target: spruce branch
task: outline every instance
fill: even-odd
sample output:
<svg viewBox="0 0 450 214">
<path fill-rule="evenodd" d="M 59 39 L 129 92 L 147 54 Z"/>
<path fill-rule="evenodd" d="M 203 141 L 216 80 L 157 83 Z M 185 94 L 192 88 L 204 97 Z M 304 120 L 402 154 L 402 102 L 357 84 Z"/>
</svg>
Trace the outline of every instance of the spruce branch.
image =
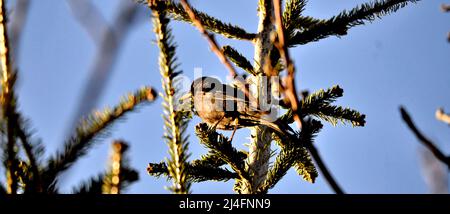
<svg viewBox="0 0 450 214">
<path fill-rule="evenodd" d="M 361 126 L 361 127 L 365 125 L 365 115 L 355 110 L 348 108 L 344 108 L 340 106 L 327 105 L 325 106 L 321 106 L 319 109 L 308 112 L 311 115 L 315 116 L 328 122 L 335 126 L 339 123 L 337 122 L 342 122 L 342 124 L 350 123 L 354 126 Z"/>
<path fill-rule="evenodd" d="M 222 21 L 207 14 L 199 11 L 192 7 L 192 11 L 194 14 L 203 24 L 206 30 L 219 34 L 227 38 L 243 40 L 253 40 L 256 36 L 256 34 L 247 32 L 242 28 L 238 26 L 231 24 L 222 22 Z M 173 15 L 174 19 L 186 22 L 195 25 L 192 18 L 190 16 L 185 10 L 182 4 L 175 2 L 172 0 L 166 0 L 162 2 L 167 12 Z M 140 3 L 145 3 L 147 0 L 136 0 Z"/>
<path fill-rule="evenodd" d="M 219 134 L 211 127 L 210 127 L 205 123 L 201 123 L 196 125 L 195 130 L 196 134 L 200 140 L 200 143 L 206 147 L 211 150 L 211 152 L 230 165 L 233 170 L 238 174 L 240 178 L 244 180 L 248 180 L 249 176 L 244 168 L 245 162 L 241 157 L 241 153 L 236 150 L 231 144 L 227 138 L 221 134 Z"/>
<path fill-rule="evenodd" d="M 287 0 L 285 4 L 285 8 L 283 14 L 283 23 L 285 31 L 289 38 L 293 36 L 295 32 L 299 25 L 303 24 L 300 19 L 306 5 L 307 0 Z"/>
<path fill-rule="evenodd" d="M 448 124 L 449 126 L 450 124 L 450 115 L 445 113 L 443 109 L 442 108 L 438 108 L 440 109 L 437 109 L 436 114 L 435 112 L 436 118 L 437 119 L 441 121 Z"/>
<path fill-rule="evenodd" d="M 133 182 L 138 181 L 138 174 L 136 170 L 130 168 L 127 153 L 129 146 L 125 141 L 119 140 L 115 140 L 112 145 L 112 151 L 110 168 L 107 174 L 103 177 L 102 194 L 121 194 L 124 190 L 126 188 Z"/>
<path fill-rule="evenodd" d="M 156 98 L 156 94 L 155 90 L 149 87 L 143 87 L 133 94 L 129 94 L 123 98 L 121 102 L 112 109 L 107 108 L 100 112 L 96 112 L 85 118 L 81 121 L 76 129 L 76 132 L 65 142 L 63 150 L 58 152 L 48 160 L 48 163 L 43 176 L 45 184 L 44 187 L 47 192 L 56 192 L 57 190 L 55 186 L 59 175 L 71 166 L 78 160 L 87 153 L 87 152 L 99 139 L 107 134 L 107 130 L 117 121 L 123 118 L 127 113 L 135 111 L 139 105 L 153 102 Z"/>
<path fill-rule="evenodd" d="M 4 158 L 4 162 L 6 170 L 7 188 L 7 192 L 11 194 L 16 194 L 18 187 L 18 179 L 17 174 L 19 162 L 17 155 L 16 134 L 17 127 L 16 108 L 16 100 L 14 88 L 16 77 L 16 72 L 13 70 L 11 60 L 11 54 L 9 48 L 9 40 L 7 28 L 7 17 L 6 4 L 4 0 L 0 0 L 0 56 L 2 73 L 1 86 L 1 94 L 0 100 L 2 109 L 2 120 L 6 125 L 6 153 Z"/>
<path fill-rule="evenodd" d="M 196 164 L 192 163 L 187 165 L 188 179 L 192 182 L 197 183 L 207 181 L 227 181 L 231 179 L 238 179 L 239 177 L 237 173 L 229 171 L 228 169 L 214 166 L 206 164 Z M 162 162 L 160 163 L 149 163 L 147 168 L 147 172 L 152 176 L 157 177 L 164 176 L 168 178 L 168 179 L 172 179 L 168 171 L 167 167 L 167 163 Z"/>
<path fill-rule="evenodd" d="M 355 26 L 362 25 L 373 21 L 377 18 L 393 13 L 409 4 L 418 2 L 420 0 L 378 0 L 371 3 L 366 3 L 356 7 L 349 11 L 345 10 L 339 14 L 325 21 L 320 22 L 311 26 L 303 31 L 296 32 L 288 41 L 289 46 L 301 45 L 320 40 L 332 36 L 338 36 L 338 37 L 346 35 L 349 29 Z"/>
<path fill-rule="evenodd" d="M 322 125 L 319 121 L 309 120 L 304 122 L 304 124 L 300 133 L 297 138 L 290 141 L 283 141 L 276 137 L 276 142 L 281 146 L 281 150 L 271 168 L 263 185 L 257 190 L 261 193 L 267 193 L 267 191 L 275 186 L 284 176 L 291 167 L 295 166 L 296 171 L 306 180 L 313 183 L 318 175 L 318 174 L 306 149 L 305 145 L 312 145 L 314 137 L 322 129 Z"/>
<path fill-rule="evenodd" d="M 247 72 L 253 75 L 257 75 L 256 74 L 253 69 L 253 67 L 250 61 L 249 61 L 241 54 L 235 49 L 232 47 L 227 45 L 222 47 L 222 51 L 226 57 L 227 57 L 237 66 L 241 68 Z"/>
<path fill-rule="evenodd" d="M 218 155 L 212 151 L 211 150 L 208 154 L 204 155 L 201 156 L 200 159 L 199 159 L 192 161 L 192 165 L 194 166 L 199 165 L 206 165 L 214 167 L 219 167 L 224 165 L 227 164 L 224 160 L 221 159 L 219 155 Z M 242 151 L 238 151 L 237 156 L 243 161 L 247 158 L 248 154 Z"/>
<path fill-rule="evenodd" d="M 72 194 L 102 194 L 103 192 L 103 188 L 105 179 L 110 178 L 111 172 L 103 172 L 105 173 L 101 173 L 96 176 L 92 177 L 77 187 L 76 187 L 72 190 Z M 121 171 L 120 179 L 121 181 L 121 189 L 123 190 L 127 187 L 132 183 L 138 180 L 138 173 L 136 170 L 129 168 L 123 167 Z"/>
<path fill-rule="evenodd" d="M 83 182 L 78 186 L 74 188 L 73 187 L 72 194 L 102 194 L 102 191 L 103 181 L 106 176 L 104 175 L 107 173 L 99 173 L 99 174 L 90 178 L 86 181 Z"/>
<path fill-rule="evenodd" d="M 0 38 L 1 44 L 0 44 L 2 76 L 1 84 L 2 88 L 0 98 L 2 110 L 2 121 L 6 123 L 6 132 L 7 144 L 5 162 L 7 172 L 8 192 L 15 194 L 18 187 L 18 178 L 17 174 L 21 172 L 19 168 L 20 162 L 17 156 L 18 149 L 17 141 L 20 140 L 27 156 L 29 161 L 28 166 L 31 169 L 26 171 L 28 173 L 27 177 L 33 178 L 27 186 L 27 191 L 37 192 L 41 191 L 40 184 L 40 179 L 38 165 L 36 159 L 38 151 L 42 150 L 42 148 L 37 142 L 35 147 L 29 140 L 30 136 L 24 125 L 25 122 L 22 115 L 17 109 L 17 100 L 15 92 L 15 85 L 17 77 L 17 73 L 14 69 L 12 63 L 10 45 L 7 28 L 7 19 L 5 2 L 1 0 L 0 5 L 1 9 L 0 14 L 1 24 L 0 29 L 1 33 Z M 13 39 L 18 39 L 17 31 L 20 31 L 20 26 L 16 26 L 17 24 L 24 25 L 17 20 L 12 27 L 12 33 L 15 38 Z M 19 1 L 17 4 L 24 7 L 18 9 L 24 9 L 26 13 L 27 2 Z M 17 47 L 18 40 L 12 43 L 12 47 Z M 23 13 L 24 11 L 16 11 L 19 13 Z M 18 14 L 15 16 L 24 15 L 22 14 Z"/>
<path fill-rule="evenodd" d="M 173 43 L 173 39 L 169 25 L 169 20 L 166 13 L 167 6 L 160 0 L 148 0 L 148 4 L 153 13 L 154 27 L 154 31 L 156 35 L 160 53 L 159 61 L 163 87 L 164 91 L 164 102 L 163 106 L 165 110 L 165 115 L 163 116 L 165 123 L 165 130 L 164 137 L 169 148 L 170 159 L 168 161 L 168 170 L 170 175 L 173 179 L 173 186 L 169 188 L 173 193 L 180 194 L 186 194 L 190 193 L 190 184 L 187 173 L 187 160 L 189 156 L 187 151 L 188 147 L 188 141 L 185 132 L 187 128 L 190 112 L 177 111 L 176 107 L 177 83 L 176 78 L 182 71 L 176 71 L 175 45 Z"/>
<path fill-rule="evenodd" d="M 450 156 L 446 156 L 432 141 L 423 134 L 421 132 L 416 126 L 409 114 L 403 106 L 401 106 L 400 109 L 401 115 L 403 120 L 411 131 L 413 132 L 416 137 L 425 147 L 431 151 L 436 158 L 445 164 L 446 164 L 449 169 L 450 169 Z"/>
<path fill-rule="evenodd" d="M 325 90 L 322 89 L 308 96 L 302 100 L 301 105 L 301 110 L 302 117 L 309 116 L 314 116 L 318 118 L 322 119 L 336 126 L 339 121 L 345 124 L 346 122 L 350 123 L 354 126 L 365 126 L 365 115 L 358 112 L 358 111 L 338 106 L 330 105 L 343 95 L 344 90 L 337 85 Z M 293 122 L 293 114 L 292 110 L 290 110 L 278 119 L 288 124 Z"/>
<path fill-rule="evenodd" d="M 26 194 L 30 191 L 34 193 L 43 191 L 43 187 L 41 175 L 41 164 L 40 160 L 44 153 L 44 147 L 40 141 L 40 140 L 32 140 L 32 133 L 27 132 L 28 128 L 26 122 L 18 112 L 16 117 L 19 122 L 18 123 L 17 135 L 20 140 L 28 160 L 27 164 L 30 169 L 31 175 L 27 175 L 31 178 L 27 185 L 27 189 L 25 191 Z"/>
</svg>

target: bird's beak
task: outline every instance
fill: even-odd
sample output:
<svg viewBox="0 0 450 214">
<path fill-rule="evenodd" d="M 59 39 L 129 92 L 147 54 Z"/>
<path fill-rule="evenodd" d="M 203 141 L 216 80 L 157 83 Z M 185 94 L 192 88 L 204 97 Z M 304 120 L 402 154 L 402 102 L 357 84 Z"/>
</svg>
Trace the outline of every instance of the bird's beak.
<svg viewBox="0 0 450 214">
<path fill-rule="evenodd" d="M 180 108 L 184 110 L 190 111 L 192 107 L 192 94 L 189 92 L 187 92 L 187 93 L 181 96 L 178 101 L 179 105 Z"/>
<path fill-rule="evenodd" d="M 193 95 L 189 92 L 187 92 L 187 93 L 180 97 L 180 103 L 184 103 L 186 100 L 190 100 L 192 96 Z"/>
</svg>

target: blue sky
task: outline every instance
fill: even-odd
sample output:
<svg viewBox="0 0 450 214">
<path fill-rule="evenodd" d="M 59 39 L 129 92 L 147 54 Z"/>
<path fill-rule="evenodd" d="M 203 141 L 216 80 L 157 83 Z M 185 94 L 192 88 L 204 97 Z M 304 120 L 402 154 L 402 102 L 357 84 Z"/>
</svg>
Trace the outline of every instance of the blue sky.
<svg viewBox="0 0 450 214">
<path fill-rule="evenodd" d="M 354 128 L 340 125 L 336 127 L 327 124 L 316 140 L 316 144 L 324 160 L 339 183 L 348 193 L 427 193 L 428 189 L 421 174 L 419 153 L 421 146 L 401 120 L 398 109 L 399 105 L 405 105 L 423 131 L 446 152 L 450 152 L 449 127 L 434 119 L 434 111 L 441 106 L 450 110 L 450 76 L 449 71 L 450 44 L 446 42 L 446 35 L 450 28 L 450 14 L 442 13 L 439 8 L 441 0 L 419 2 L 373 23 L 351 29 L 346 37 L 338 38 L 329 38 L 290 50 L 298 71 L 297 76 L 299 87 L 312 91 L 338 84 L 344 89 L 344 97 L 338 100 L 338 104 L 354 108 L 367 115 L 367 125 L 363 128 Z M 24 33 L 18 61 L 19 73 L 19 95 L 20 109 L 30 118 L 38 136 L 44 141 L 49 155 L 60 149 L 83 87 L 89 76 L 89 69 L 96 51 L 95 45 L 79 24 L 74 19 L 65 1 L 54 0 L 33 1 Z M 164 178 L 157 179 L 147 175 L 146 170 L 147 163 L 160 161 L 167 157 L 167 147 L 162 138 L 163 129 L 161 104 L 161 100 L 127 117 L 126 121 L 114 126 L 111 136 L 100 143 L 70 171 L 65 174 L 62 185 L 64 191 L 69 192 L 73 186 L 106 168 L 111 140 L 121 138 L 131 143 L 130 157 L 132 166 L 140 171 L 140 181 L 130 187 L 129 193 L 169 193 L 163 187 L 169 185 Z M 122 95 L 143 85 L 153 86 L 161 91 L 158 63 L 158 49 L 154 42 L 151 20 L 149 19 L 136 27 L 126 40 L 103 97 L 99 101 L 99 107 L 114 105 Z M 211 52 L 197 30 L 185 23 L 171 22 L 178 49 L 178 58 L 185 75 L 193 77 L 194 68 L 201 67 L 206 75 L 227 76 L 227 71 Z M 241 26 L 254 33 L 258 20 L 256 13 L 257 0 L 228 0 L 224 1 L 192 1 L 197 8 L 212 15 Z M 321 176 L 315 184 L 306 183 L 292 169 L 270 193 L 328 193 L 332 192 Z M 343 0 L 334 3 L 311 0 L 304 14 L 326 19 L 344 9 L 349 9 L 368 0 Z M 207 182 L 193 185 L 193 193 L 232 193 L 233 183 Z M 96 4 L 107 19 L 111 21 L 120 0 L 95 0 Z M 253 46 L 247 42 L 228 40 L 217 36 L 220 45 L 231 44 L 249 58 L 253 57 Z M 193 126 L 200 121 L 196 117 L 189 129 L 191 158 L 195 158 L 206 151 L 199 143 L 193 133 Z M 239 130 L 233 143 L 241 149 L 247 141 L 248 130 Z"/>
</svg>

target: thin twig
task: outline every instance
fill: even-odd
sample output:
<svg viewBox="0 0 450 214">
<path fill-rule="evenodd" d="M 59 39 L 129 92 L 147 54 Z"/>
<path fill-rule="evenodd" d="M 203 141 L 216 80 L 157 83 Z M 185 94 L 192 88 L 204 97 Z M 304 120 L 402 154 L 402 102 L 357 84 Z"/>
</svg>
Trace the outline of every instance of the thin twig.
<svg viewBox="0 0 450 214">
<path fill-rule="evenodd" d="M 286 42 L 284 32 L 284 26 L 282 21 L 281 4 L 281 0 L 273 0 L 274 3 L 275 21 L 277 27 L 278 41 L 275 45 L 279 51 L 281 56 L 284 60 L 286 64 L 288 75 L 285 81 L 286 86 L 284 92 L 286 96 L 290 101 L 291 108 L 293 112 L 294 119 L 300 129 L 302 126 L 302 120 L 299 114 L 299 100 L 298 96 L 296 92 L 295 77 L 295 68 L 293 63 L 289 55 L 289 51 Z M 313 158 L 316 162 L 320 170 L 329 184 L 335 192 L 337 194 L 345 194 L 333 177 L 322 160 L 316 148 L 311 144 L 310 144 L 308 148 Z"/>
<path fill-rule="evenodd" d="M 329 171 L 322 159 L 318 151 L 313 144 L 309 144 L 308 147 L 308 149 L 310 153 L 320 170 L 324 177 L 336 194 L 346 194 L 338 184 L 334 178 Z"/>
<path fill-rule="evenodd" d="M 273 0 L 275 16 L 275 22 L 277 26 L 278 41 L 275 45 L 279 51 L 281 56 L 285 61 L 288 74 L 285 81 L 285 89 L 283 91 L 290 102 L 290 104 L 294 114 L 294 119 L 300 129 L 302 127 L 302 123 L 301 118 L 298 111 L 299 107 L 299 100 L 298 96 L 296 92 L 295 77 L 295 68 L 293 63 L 289 55 L 288 47 L 287 47 L 284 33 L 284 29 L 282 21 L 281 4 L 281 0 Z"/>
<path fill-rule="evenodd" d="M 223 53 L 221 49 L 212 35 L 207 32 L 201 21 L 201 20 L 198 19 L 187 1 L 188 0 L 181 0 L 180 2 L 194 24 L 200 32 L 207 40 L 209 44 L 212 51 L 217 55 L 220 60 L 226 67 L 229 70 L 230 74 L 233 78 L 237 77 L 237 73 L 236 71 L 228 59 Z"/>
<path fill-rule="evenodd" d="M 439 108 L 436 112 L 436 119 L 437 119 L 443 122 L 448 124 L 449 126 L 450 124 L 450 115 L 446 114 L 445 113 L 443 109 L 441 108 Z"/>
<path fill-rule="evenodd" d="M 408 113 L 404 108 L 405 107 L 400 107 L 400 110 L 402 118 L 411 130 L 414 133 L 421 143 L 425 145 L 433 154 L 436 158 L 444 163 L 450 168 L 450 156 L 447 156 L 435 146 L 433 142 L 431 141 L 420 132 L 414 123 L 412 119 Z"/>
<path fill-rule="evenodd" d="M 83 28 L 95 43 L 100 46 L 103 40 L 104 34 L 111 33 L 111 28 L 101 13 L 91 0 L 68 0 L 66 1 L 72 12 L 73 16 Z"/>
<path fill-rule="evenodd" d="M 219 59 L 225 66 L 229 71 L 230 74 L 233 79 L 238 81 L 243 87 L 240 87 L 240 88 L 244 94 L 250 101 L 250 103 L 253 103 L 257 105 L 257 108 L 259 108 L 259 102 L 256 101 L 253 96 L 250 96 L 250 94 L 247 88 L 245 83 L 241 78 L 237 78 L 238 76 L 237 72 L 223 52 L 222 48 L 220 48 L 215 39 L 212 35 L 207 32 L 201 21 L 196 16 L 192 9 L 187 1 L 188 0 L 180 0 L 181 3 L 186 12 L 189 16 L 193 22 L 194 26 L 196 26 L 200 32 L 207 40 L 210 45 L 211 50 L 216 54 Z"/>
</svg>

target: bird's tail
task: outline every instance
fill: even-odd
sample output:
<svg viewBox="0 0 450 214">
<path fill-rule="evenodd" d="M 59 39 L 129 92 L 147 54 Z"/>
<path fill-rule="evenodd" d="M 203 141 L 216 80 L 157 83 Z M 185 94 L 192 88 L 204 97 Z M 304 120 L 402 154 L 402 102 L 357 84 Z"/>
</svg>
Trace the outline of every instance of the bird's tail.
<svg viewBox="0 0 450 214">
<path fill-rule="evenodd" d="M 261 120 L 260 123 L 268 127 L 277 133 L 280 137 L 283 136 L 290 136 L 288 137 L 295 135 L 295 133 L 293 129 L 288 125 L 279 123 L 276 122 L 278 121 L 273 122 L 269 122 L 264 120 Z"/>
</svg>

